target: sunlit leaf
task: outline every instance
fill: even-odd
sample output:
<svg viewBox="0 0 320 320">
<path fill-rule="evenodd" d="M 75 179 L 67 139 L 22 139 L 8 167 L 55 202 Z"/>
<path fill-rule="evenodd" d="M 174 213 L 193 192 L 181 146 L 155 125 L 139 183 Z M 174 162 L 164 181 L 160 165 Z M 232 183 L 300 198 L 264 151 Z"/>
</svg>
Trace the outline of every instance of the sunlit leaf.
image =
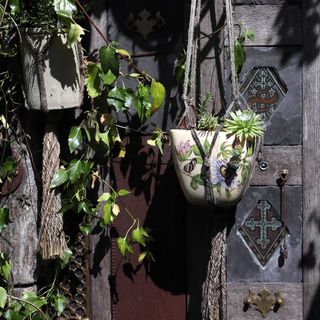
<svg viewBox="0 0 320 320">
<path fill-rule="evenodd" d="M 64 255 L 62 259 L 60 261 L 60 265 L 62 269 L 68 264 L 71 257 L 73 253 L 70 248 L 67 248 L 64 253 Z"/>
<path fill-rule="evenodd" d="M 99 197 L 97 201 L 99 202 L 108 201 L 108 200 L 110 197 L 111 196 L 109 192 L 106 192 L 104 193 Z"/>
<path fill-rule="evenodd" d="M 29 302 L 31 303 L 24 303 L 24 308 L 30 312 L 26 315 L 29 316 L 34 312 L 39 311 L 37 310 L 46 304 L 47 304 L 47 299 L 46 301 L 45 297 L 39 297 L 35 292 L 27 291 L 28 292 L 24 292 L 21 298 L 21 299 Z"/>
<path fill-rule="evenodd" d="M 116 51 L 117 53 L 129 58 L 130 60 L 131 57 L 130 53 L 127 51 L 123 49 L 116 49 Z"/>
<path fill-rule="evenodd" d="M 88 235 L 90 232 L 91 228 L 90 224 L 86 223 L 82 223 L 79 227 L 81 232 L 85 235 Z"/>
<path fill-rule="evenodd" d="M 68 144 L 70 152 L 71 153 L 73 153 L 81 144 L 83 140 L 82 134 L 81 127 L 74 126 L 72 127 L 71 127 L 68 139 Z"/>
<path fill-rule="evenodd" d="M 151 89 L 152 107 L 152 113 L 154 113 L 160 108 L 163 103 L 165 99 L 166 92 L 164 86 L 163 87 L 162 83 L 158 82 L 153 79 L 151 83 Z"/>
<path fill-rule="evenodd" d="M 141 252 L 138 257 L 138 262 L 140 263 L 146 258 L 147 254 L 147 252 L 145 251 L 143 252 Z"/>
<path fill-rule="evenodd" d="M 102 74 L 102 79 L 104 83 L 104 84 L 109 85 L 113 83 L 117 78 L 117 76 L 113 74 L 111 70 L 107 70 L 109 71 L 105 74 Z"/>
<path fill-rule="evenodd" d="M 115 49 L 109 45 L 108 46 L 104 46 L 100 48 L 99 52 L 99 56 L 102 69 L 105 75 L 106 74 L 107 74 L 110 69 L 111 73 L 117 77 L 118 77 L 119 73 L 119 59 L 118 54 L 117 54 Z"/>
<path fill-rule="evenodd" d="M 246 29 L 244 33 L 246 37 L 247 38 L 252 41 L 254 40 L 254 34 L 252 30 L 248 29 Z"/>
<path fill-rule="evenodd" d="M 5 288 L 1 287 L 0 288 L 0 308 L 4 309 L 3 308 L 5 307 L 7 300 L 8 295 L 7 294 L 7 290 Z"/>
<path fill-rule="evenodd" d="M 121 189 L 117 192 L 119 196 L 125 196 L 131 193 L 127 190 L 125 189 Z"/>
<path fill-rule="evenodd" d="M 100 79 L 99 74 L 100 69 L 98 65 L 94 63 L 88 63 L 86 69 L 86 76 L 87 74 L 86 81 L 86 86 L 88 94 L 91 98 L 95 98 L 101 95 L 100 83 Z"/>
<path fill-rule="evenodd" d="M 58 294 L 53 296 L 53 306 L 57 315 L 57 316 L 61 316 L 66 306 L 67 302 L 67 298 L 65 296 Z"/>
<path fill-rule="evenodd" d="M 239 74 L 241 71 L 246 58 L 245 51 L 243 44 L 236 40 L 234 47 L 234 55 L 236 71 Z"/>
<path fill-rule="evenodd" d="M 132 231 L 132 240 L 135 241 L 140 244 L 144 246 L 146 245 L 146 238 L 149 236 L 147 232 L 141 227 L 137 227 L 136 229 Z"/>
<path fill-rule="evenodd" d="M 10 261 L 8 255 L 2 252 L 0 252 L 0 273 L 1 277 L 5 279 L 6 281 L 9 279 L 11 270 L 11 266 Z"/>
<path fill-rule="evenodd" d="M 60 168 L 56 173 L 53 178 L 50 185 L 50 188 L 55 188 L 63 184 L 68 180 L 68 176 L 65 168 Z"/>
<path fill-rule="evenodd" d="M 81 36 L 84 35 L 84 30 L 79 24 L 72 22 L 70 25 L 68 32 L 67 39 L 67 45 L 70 49 L 76 42 L 80 42 L 81 40 Z"/>
<path fill-rule="evenodd" d="M 104 225 L 106 226 L 110 224 L 111 220 L 112 212 L 112 203 L 108 202 L 103 208 L 103 214 L 102 218 L 103 224 Z"/>
</svg>

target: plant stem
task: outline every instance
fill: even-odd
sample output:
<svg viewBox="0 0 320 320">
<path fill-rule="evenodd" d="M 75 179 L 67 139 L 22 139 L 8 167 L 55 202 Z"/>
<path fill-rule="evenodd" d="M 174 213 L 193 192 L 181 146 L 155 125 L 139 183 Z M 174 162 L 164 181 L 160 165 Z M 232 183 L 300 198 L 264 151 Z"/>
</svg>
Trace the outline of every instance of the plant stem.
<svg viewBox="0 0 320 320">
<path fill-rule="evenodd" d="M 86 11 L 82 5 L 80 4 L 79 0 L 75 0 L 76 3 L 84 14 L 88 20 L 96 30 L 105 42 L 109 45 L 112 43 L 104 36 L 102 32 L 90 16 Z M 129 66 L 133 67 L 138 73 L 143 74 L 150 82 L 152 79 L 152 77 L 151 77 L 143 71 L 136 65 L 132 62 L 130 58 L 127 57 L 127 56 L 120 53 L 118 53 L 119 56 L 129 64 Z"/>
<path fill-rule="evenodd" d="M 118 194 L 116 190 L 105 180 L 103 179 L 98 175 L 97 174 L 98 179 L 103 183 L 107 185 L 117 196 L 118 197 L 120 202 L 123 206 L 125 210 L 130 217 L 134 222 L 135 223 L 137 219 L 132 215 L 130 211 L 126 206 L 121 198 Z"/>
<path fill-rule="evenodd" d="M 40 312 L 42 316 L 46 319 L 48 319 L 47 316 L 41 309 L 31 302 L 28 301 L 14 296 L 12 296 L 10 297 L 14 300 L 28 304 L 35 308 L 36 310 Z"/>
<path fill-rule="evenodd" d="M 3 12 L 0 19 L 0 27 L 2 25 L 4 18 L 5 13 L 7 8 L 8 2 L 8 0 L 6 0 L 5 5 L 0 7 L 4 8 L 3 9 Z"/>
</svg>

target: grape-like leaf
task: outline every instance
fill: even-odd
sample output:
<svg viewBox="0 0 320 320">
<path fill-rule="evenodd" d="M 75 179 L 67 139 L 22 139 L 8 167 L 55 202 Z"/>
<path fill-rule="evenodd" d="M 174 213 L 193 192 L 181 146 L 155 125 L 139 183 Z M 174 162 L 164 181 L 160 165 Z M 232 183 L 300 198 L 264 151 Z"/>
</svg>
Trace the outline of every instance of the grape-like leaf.
<svg viewBox="0 0 320 320">
<path fill-rule="evenodd" d="M 81 144 L 83 140 L 82 134 L 81 127 L 74 126 L 72 127 L 71 127 L 68 139 L 68 144 L 70 152 L 71 153 L 73 153 Z"/>
<path fill-rule="evenodd" d="M 100 80 L 99 74 L 100 70 L 99 66 L 97 64 L 93 63 L 88 63 L 86 69 L 86 86 L 88 94 L 91 98 L 95 98 L 101 95 Z"/>
<path fill-rule="evenodd" d="M 55 188 L 65 183 L 68 179 L 68 175 L 65 168 L 60 168 L 56 173 L 53 178 L 50 185 L 50 188 Z"/>
<path fill-rule="evenodd" d="M 154 113 L 160 108 L 163 103 L 164 102 L 166 93 L 165 88 L 162 84 L 163 83 L 158 82 L 153 79 L 151 83 L 151 89 L 152 107 L 152 113 Z"/>
<path fill-rule="evenodd" d="M 118 55 L 115 50 L 112 46 L 108 45 L 109 46 L 104 46 L 100 48 L 99 52 L 99 56 L 101 64 L 102 69 L 105 75 L 110 70 L 117 78 L 119 74 L 119 59 Z"/>
</svg>

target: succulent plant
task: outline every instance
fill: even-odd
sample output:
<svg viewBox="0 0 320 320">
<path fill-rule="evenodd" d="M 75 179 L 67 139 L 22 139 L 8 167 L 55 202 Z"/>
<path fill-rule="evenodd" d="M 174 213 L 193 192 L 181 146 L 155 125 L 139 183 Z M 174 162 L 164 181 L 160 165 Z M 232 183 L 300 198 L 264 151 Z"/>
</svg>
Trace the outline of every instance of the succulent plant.
<svg viewBox="0 0 320 320">
<path fill-rule="evenodd" d="M 197 129 L 200 130 L 207 130 L 211 131 L 216 129 L 218 122 L 217 118 L 213 114 L 209 112 L 207 107 L 209 103 L 213 101 L 213 97 L 211 93 L 206 94 L 201 100 L 199 104 L 198 111 L 198 118 Z"/>
<path fill-rule="evenodd" d="M 265 131 L 264 124 L 259 114 L 255 114 L 252 110 L 238 110 L 230 113 L 230 118 L 225 120 L 224 127 L 224 131 L 229 134 L 235 134 L 240 140 L 245 139 L 251 140 L 257 137 L 261 137 Z"/>
</svg>

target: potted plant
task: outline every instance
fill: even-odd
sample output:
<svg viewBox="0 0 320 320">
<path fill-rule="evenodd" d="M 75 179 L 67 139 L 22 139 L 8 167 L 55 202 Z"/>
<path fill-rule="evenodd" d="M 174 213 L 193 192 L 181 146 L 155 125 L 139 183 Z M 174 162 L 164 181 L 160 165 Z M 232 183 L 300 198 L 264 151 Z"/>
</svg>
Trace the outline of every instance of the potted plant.
<svg viewBox="0 0 320 320">
<path fill-rule="evenodd" d="M 20 16 L 18 20 L 21 33 L 21 42 L 20 47 L 23 75 L 23 83 L 26 105 L 30 109 L 46 111 L 57 109 L 62 109 L 80 106 L 83 98 L 84 81 L 82 71 L 83 60 L 82 53 L 82 49 L 79 43 L 81 36 L 84 32 L 81 26 L 75 22 L 74 16 L 77 11 L 73 1 L 65 0 L 55 0 L 47 1 L 41 0 L 39 1 L 22 1 L 15 9 Z"/>
<path fill-rule="evenodd" d="M 252 110 L 238 110 L 230 113 L 228 118 L 224 120 L 213 115 L 208 112 L 205 105 L 208 100 L 207 98 L 203 100 L 198 109 L 198 118 L 196 131 L 199 141 L 204 152 L 209 161 L 210 182 L 206 182 L 203 156 L 191 130 L 183 129 L 175 129 L 171 130 L 172 147 L 172 154 L 177 175 L 182 189 L 187 199 L 192 203 L 196 205 L 208 205 L 208 201 L 205 196 L 205 184 L 208 183 L 213 195 L 214 205 L 221 206 L 230 206 L 236 204 L 241 198 L 248 185 L 249 178 L 253 167 L 257 150 L 258 140 L 263 134 L 264 130 L 264 124 L 259 115 L 255 114 Z M 211 148 L 212 141 L 216 134 L 216 139 L 214 144 Z"/>
</svg>

